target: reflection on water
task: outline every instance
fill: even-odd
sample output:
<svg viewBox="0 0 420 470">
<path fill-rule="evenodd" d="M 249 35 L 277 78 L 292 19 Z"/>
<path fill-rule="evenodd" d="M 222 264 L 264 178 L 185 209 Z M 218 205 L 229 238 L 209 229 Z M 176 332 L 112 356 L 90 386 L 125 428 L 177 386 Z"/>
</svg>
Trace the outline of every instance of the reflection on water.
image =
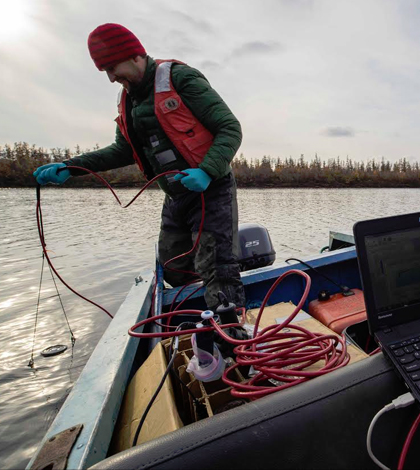
<svg viewBox="0 0 420 470">
<path fill-rule="evenodd" d="M 106 314 L 74 295 L 58 282 L 58 288 L 73 332 L 77 340 L 72 351 L 69 331 L 48 267 L 44 268 L 40 307 L 35 342 L 35 370 L 28 367 L 32 349 L 36 307 L 42 262 L 35 217 L 35 189 L 0 189 L 0 394 L 1 440 L 0 458 L 1 468 L 23 468 L 34 453 L 37 445 L 65 399 L 109 321 Z M 153 263 L 155 242 L 159 229 L 163 193 L 153 190 L 146 192 L 129 209 L 121 210 L 108 190 L 49 188 L 42 191 L 42 205 L 47 248 L 57 270 L 66 281 L 83 295 L 101 305 L 114 315 L 138 273 Z M 351 232 L 354 221 L 400 213 L 420 211 L 420 192 L 416 189 L 248 189 L 238 191 L 240 223 L 258 222 L 268 228 L 280 262 L 291 256 L 302 257 L 316 253 L 328 243 L 329 230 Z M 39 352 L 54 344 L 67 344 L 68 350 L 60 356 L 45 358 Z M 134 189 L 117 190 L 121 200 L 126 203 L 136 194 Z"/>
</svg>

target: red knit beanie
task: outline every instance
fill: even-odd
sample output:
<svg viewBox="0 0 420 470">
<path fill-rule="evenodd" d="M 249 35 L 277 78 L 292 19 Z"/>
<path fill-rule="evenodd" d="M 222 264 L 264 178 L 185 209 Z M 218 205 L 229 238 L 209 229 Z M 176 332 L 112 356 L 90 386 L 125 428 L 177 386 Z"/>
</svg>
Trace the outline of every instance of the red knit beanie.
<svg viewBox="0 0 420 470">
<path fill-rule="evenodd" d="M 90 54 L 97 68 L 102 71 L 106 68 L 128 60 L 137 56 L 146 54 L 146 51 L 136 36 L 126 28 L 118 24 L 107 23 L 97 27 L 94 31 L 91 32 L 88 38 L 88 46 Z"/>
</svg>

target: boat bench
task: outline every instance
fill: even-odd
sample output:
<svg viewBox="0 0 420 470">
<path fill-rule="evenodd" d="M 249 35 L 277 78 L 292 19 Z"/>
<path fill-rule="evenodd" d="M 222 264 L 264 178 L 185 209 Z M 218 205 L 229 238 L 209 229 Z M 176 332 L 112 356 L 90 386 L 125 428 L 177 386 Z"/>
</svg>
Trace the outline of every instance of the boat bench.
<svg viewBox="0 0 420 470">
<path fill-rule="evenodd" d="M 369 425 L 374 415 L 384 406 L 408 390 L 381 353 L 326 375 L 209 418 L 184 427 L 176 431 L 113 456 L 93 466 L 92 470 L 182 469 L 186 470 L 245 469 L 377 469 L 366 451 L 366 436 Z M 408 431 L 420 410 L 415 404 L 403 409 L 393 410 L 380 417 L 373 432 L 372 447 L 375 454 L 387 467 L 395 468 Z M 405 469 L 418 467 L 420 452 L 420 430 L 413 440 L 406 462 Z"/>
</svg>

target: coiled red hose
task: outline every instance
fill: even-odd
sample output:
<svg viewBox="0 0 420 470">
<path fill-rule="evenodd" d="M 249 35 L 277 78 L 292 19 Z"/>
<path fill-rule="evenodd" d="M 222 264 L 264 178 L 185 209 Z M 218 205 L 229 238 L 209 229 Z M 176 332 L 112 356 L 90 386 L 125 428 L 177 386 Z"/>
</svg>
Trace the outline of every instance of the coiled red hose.
<svg viewBox="0 0 420 470">
<path fill-rule="evenodd" d="M 304 272 L 292 269 L 281 275 L 274 283 L 266 295 L 260 308 L 254 329 L 253 340 L 240 341 L 229 338 L 229 342 L 237 345 L 234 351 L 236 355 L 236 363 L 224 371 L 223 381 L 232 387 L 231 395 L 241 398 L 255 399 L 306 381 L 310 379 L 330 372 L 348 364 L 350 357 L 347 352 L 345 339 L 332 333 L 326 335 L 312 332 L 302 327 L 291 323 L 302 307 L 306 300 L 311 284 L 310 277 Z M 269 326 L 258 331 L 260 321 L 265 307 L 271 295 L 280 282 L 286 277 L 297 273 L 306 279 L 306 284 L 304 292 L 300 301 L 290 316 L 282 324 Z M 242 384 L 229 378 L 233 370 L 241 366 L 252 366 L 257 373 L 250 379 Z M 212 324 L 221 337 L 228 341 L 228 337 L 212 318 Z M 324 361 L 324 366 L 311 370 L 307 370 L 319 361 Z"/>
<path fill-rule="evenodd" d="M 212 326 L 200 328 L 200 332 L 215 330 L 224 339 L 235 346 L 236 364 L 225 370 L 222 380 L 228 385 L 232 387 L 231 394 L 236 397 L 247 398 L 253 400 L 330 372 L 346 365 L 350 360 L 344 339 L 334 334 L 326 335 L 311 332 L 306 329 L 291 323 L 301 309 L 307 298 L 311 284 L 310 277 L 302 271 L 291 269 L 277 279 L 267 293 L 262 304 L 254 327 L 253 338 L 246 340 L 237 340 L 226 334 L 223 330 L 231 327 L 243 325 L 245 321 L 245 312 L 241 324 L 219 325 L 214 319 L 210 320 Z M 266 305 L 271 295 L 284 278 L 290 275 L 300 275 L 305 279 L 306 283 L 302 298 L 290 316 L 282 324 L 269 326 L 259 331 L 259 324 Z M 179 314 L 201 315 L 201 310 L 178 310 L 148 318 L 131 327 L 129 331 L 129 335 L 141 338 L 161 337 L 166 338 L 188 334 L 197 333 L 196 328 L 177 332 L 145 333 L 136 333 L 136 329 L 156 320 L 165 319 L 169 320 Z M 256 371 L 256 375 L 242 383 L 236 381 L 230 378 L 232 371 L 241 366 L 252 366 Z M 307 370 L 319 361 L 323 361 L 325 365 L 315 370 Z"/>
</svg>

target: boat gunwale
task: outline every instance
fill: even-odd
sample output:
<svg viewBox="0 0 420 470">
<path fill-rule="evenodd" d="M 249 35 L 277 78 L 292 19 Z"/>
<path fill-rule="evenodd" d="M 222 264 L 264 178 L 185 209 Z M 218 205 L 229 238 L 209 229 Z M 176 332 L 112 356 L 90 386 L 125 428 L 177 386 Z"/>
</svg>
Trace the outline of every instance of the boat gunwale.
<svg viewBox="0 0 420 470">
<path fill-rule="evenodd" d="M 248 271 L 242 272 L 240 276 L 245 287 L 259 282 L 273 280 L 277 279 L 283 273 L 291 269 L 298 269 L 306 272 L 309 268 L 301 263 L 295 263 L 291 264 L 282 262 Z M 354 259 L 356 258 L 356 251 L 354 246 L 336 250 L 317 254 L 309 257 L 305 257 L 303 261 L 315 268 L 319 268 L 323 266 Z M 202 297 L 204 292 L 204 286 L 194 294 L 191 293 L 197 288 L 199 283 L 194 283 L 185 288 L 178 296 L 177 302 L 184 300 L 187 296 L 191 295 L 190 299 Z M 170 305 L 182 287 L 167 290 L 164 292 L 163 305 L 165 306 Z"/>
<path fill-rule="evenodd" d="M 86 468 L 106 458 L 114 427 L 122 401 L 125 389 L 121 389 L 120 385 L 128 381 L 138 344 L 138 338 L 131 337 L 126 333 L 130 327 L 148 316 L 150 310 L 153 286 L 153 270 L 146 270 L 141 273 L 140 281 L 133 285 L 114 317 L 93 351 L 71 391 L 40 444 L 35 454 L 27 466 L 27 470 L 31 469 L 44 443 L 57 434 L 78 424 L 83 424 L 83 428 L 68 457 L 67 468 Z"/>
</svg>

